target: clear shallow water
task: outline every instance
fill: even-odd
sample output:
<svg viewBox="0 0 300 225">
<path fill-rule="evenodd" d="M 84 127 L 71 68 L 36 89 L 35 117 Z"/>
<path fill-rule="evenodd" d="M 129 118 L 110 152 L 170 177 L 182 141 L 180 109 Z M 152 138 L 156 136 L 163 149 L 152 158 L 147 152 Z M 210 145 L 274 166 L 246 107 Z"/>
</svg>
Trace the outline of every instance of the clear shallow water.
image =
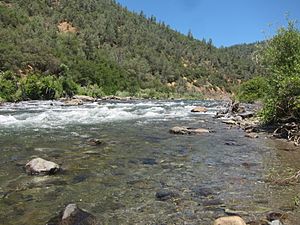
<svg viewBox="0 0 300 225">
<path fill-rule="evenodd" d="M 215 217 L 224 214 L 224 208 L 248 212 L 247 219 L 255 218 L 269 210 L 290 206 L 296 189 L 291 188 L 287 191 L 283 188 L 271 187 L 263 181 L 272 169 L 284 165 L 295 167 L 287 158 L 286 154 L 294 154 L 276 150 L 277 144 L 270 140 L 245 138 L 243 132 L 229 127 L 212 118 L 213 114 L 222 107 L 222 103 L 210 101 L 133 101 L 131 102 L 102 102 L 73 107 L 62 106 L 61 102 L 28 102 L 4 105 L 0 109 L 0 218 L 1 224 L 44 224 L 68 203 L 76 203 L 93 214 L 104 224 L 210 224 Z M 58 163 L 66 170 L 63 174 L 47 177 L 37 177 L 27 176 L 22 168 L 29 159 L 38 156 Z M 169 134 L 169 129 L 176 125 L 207 128 L 215 132 L 198 136 L 178 136 Z M 177 193 L 177 197 L 164 202 L 156 200 L 155 193 L 163 188 Z M 209 109 L 207 113 L 197 114 L 189 112 L 194 106 L 204 106 Z M 91 147 L 88 143 L 89 138 L 98 138 L 104 141 L 104 145 Z"/>
</svg>

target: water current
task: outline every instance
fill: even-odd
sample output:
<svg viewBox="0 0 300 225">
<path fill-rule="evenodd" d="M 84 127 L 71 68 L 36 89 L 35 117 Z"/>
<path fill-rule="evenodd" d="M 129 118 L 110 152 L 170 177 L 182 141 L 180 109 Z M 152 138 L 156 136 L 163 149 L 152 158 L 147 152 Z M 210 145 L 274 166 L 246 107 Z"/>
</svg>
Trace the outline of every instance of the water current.
<svg viewBox="0 0 300 225">
<path fill-rule="evenodd" d="M 299 186 L 287 187 L 273 186 L 265 181 L 269 174 L 284 173 L 283 168 L 292 171 L 300 168 L 295 158 L 300 157 L 298 151 L 284 151 L 288 147 L 265 138 L 251 139 L 244 137 L 244 132 L 236 128 L 232 128 L 211 117 L 223 106 L 223 102 L 211 101 L 101 101 L 80 106 L 65 106 L 59 101 L 38 101 L 3 104 L 0 109 L 0 224 L 11 225 L 29 224 L 34 225 L 44 224 L 68 203 L 73 203 L 95 215 L 102 224 L 211 224 L 215 217 L 237 212 L 249 220 L 255 219 L 272 210 L 286 210 L 292 218 L 297 218 L 297 207 L 295 210 L 295 199 Z M 24 164 L 34 157 L 39 157 L 56 162 L 62 166 L 65 172 L 52 176 L 28 176 L 24 170 Z M 211 133 L 200 135 L 175 135 L 169 133 L 169 129 L 175 126 L 184 126 L 210 129 Z M 156 193 L 165 190 L 176 194 L 172 198 L 162 201 L 156 197 Z M 196 106 L 204 106 L 209 110 L 205 113 L 192 113 L 191 109 Z M 100 139 L 104 144 L 98 145 L 89 145 L 92 138 Z"/>
</svg>

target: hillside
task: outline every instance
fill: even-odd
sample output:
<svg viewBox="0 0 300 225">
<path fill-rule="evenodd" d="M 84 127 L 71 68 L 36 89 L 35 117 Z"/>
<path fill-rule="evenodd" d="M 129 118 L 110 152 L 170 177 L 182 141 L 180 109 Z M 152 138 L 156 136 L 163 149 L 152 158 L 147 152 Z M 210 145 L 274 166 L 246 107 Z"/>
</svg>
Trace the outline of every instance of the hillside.
<svg viewBox="0 0 300 225">
<path fill-rule="evenodd" d="M 210 89 L 221 90 L 230 90 L 232 86 L 243 80 L 260 73 L 258 66 L 251 60 L 255 51 L 255 45 L 239 45 L 228 48 L 215 48 L 211 40 L 204 40 L 200 41 L 193 38 L 192 34 L 185 35 L 173 30 L 163 22 L 158 22 L 154 16 L 147 18 L 143 13 L 137 14 L 129 11 L 114 1 L 110 0 L 40 0 L 36 1 L 26 0 L 1 0 L 0 5 L 0 71 L 13 71 L 17 74 L 13 79 L 18 81 L 16 85 L 20 85 L 19 77 L 24 78 L 33 73 L 38 74 L 37 78 L 51 75 L 55 79 L 67 79 L 69 83 L 94 90 L 92 95 L 111 94 L 116 94 L 116 92 L 125 91 L 133 95 L 142 90 L 167 93 L 205 92 Z"/>
</svg>

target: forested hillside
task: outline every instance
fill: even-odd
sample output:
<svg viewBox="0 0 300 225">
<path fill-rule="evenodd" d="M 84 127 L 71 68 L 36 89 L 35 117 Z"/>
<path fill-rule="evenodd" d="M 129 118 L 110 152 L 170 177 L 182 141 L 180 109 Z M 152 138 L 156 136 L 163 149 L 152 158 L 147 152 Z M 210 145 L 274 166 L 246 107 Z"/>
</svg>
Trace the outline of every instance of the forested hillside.
<svg viewBox="0 0 300 225">
<path fill-rule="evenodd" d="M 126 92 L 132 96 L 139 92 L 184 93 L 203 92 L 210 88 L 228 90 L 240 81 L 260 74 L 259 68 L 252 59 L 256 50 L 255 45 L 239 45 L 228 48 L 215 48 L 211 39 L 199 41 L 193 38 L 192 33 L 185 35 L 173 30 L 166 24 L 158 21 L 154 16 L 146 17 L 142 12 L 139 14 L 133 13 L 112 0 L 5 0 L 0 2 L 0 71 L 2 71 L 0 89 L 2 99 L 13 92 L 15 100 L 28 98 L 33 99 L 41 98 L 46 99 L 64 95 L 71 95 L 78 92 L 97 96 Z M 40 93 L 36 95 L 30 92 L 37 90 L 39 85 L 43 85 L 47 88 L 39 89 Z M 13 71 L 13 73 L 2 73 L 6 71 Z M 49 88 L 53 90 L 49 95 Z M 10 93 L 3 93 L 3 90 Z"/>
</svg>

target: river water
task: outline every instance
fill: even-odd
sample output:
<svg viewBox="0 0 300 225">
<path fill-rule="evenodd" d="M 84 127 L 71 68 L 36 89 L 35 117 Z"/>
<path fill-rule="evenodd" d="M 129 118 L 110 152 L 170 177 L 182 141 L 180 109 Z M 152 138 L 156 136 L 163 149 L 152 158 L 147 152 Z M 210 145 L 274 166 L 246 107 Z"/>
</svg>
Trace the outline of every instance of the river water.
<svg viewBox="0 0 300 225">
<path fill-rule="evenodd" d="M 0 111 L 0 224 L 19 225 L 24 224 L 37 225 L 44 224 L 68 203 L 75 203 L 97 217 L 102 224 L 211 224 L 213 219 L 230 211 L 238 212 L 247 220 L 257 219 L 273 209 L 287 212 L 291 221 L 297 219 L 299 209 L 295 207 L 299 186 L 280 187 L 264 181 L 271 175 L 288 174 L 297 170 L 299 151 L 286 151 L 293 148 L 262 137 L 255 139 L 245 138 L 242 130 L 231 128 L 212 117 L 222 106 L 223 102 L 209 101 L 145 101 L 114 102 L 106 101 L 87 104 L 80 106 L 65 106 L 59 101 L 36 101 L 2 105 Z M 39 157 L 56 162 L 62 166 L 64 172 L 54 176 L 30 176 L 25 173 L 24 164 L 34 157 Z M 191 136 L 172 135 L 168 132 L 172 126 L 185 126 L 210 129 L 213 133 Z M 164 201 L 156 198 L 156 193 L 163 190 L 174 193 L 173 197 Z M 208 108 L 208 113 L 190 113 L 195 106 L 204 106 Z M 92 138 L 100 139 L 104 144 L 93 146 L 88 141 Z"/>
</svg>

